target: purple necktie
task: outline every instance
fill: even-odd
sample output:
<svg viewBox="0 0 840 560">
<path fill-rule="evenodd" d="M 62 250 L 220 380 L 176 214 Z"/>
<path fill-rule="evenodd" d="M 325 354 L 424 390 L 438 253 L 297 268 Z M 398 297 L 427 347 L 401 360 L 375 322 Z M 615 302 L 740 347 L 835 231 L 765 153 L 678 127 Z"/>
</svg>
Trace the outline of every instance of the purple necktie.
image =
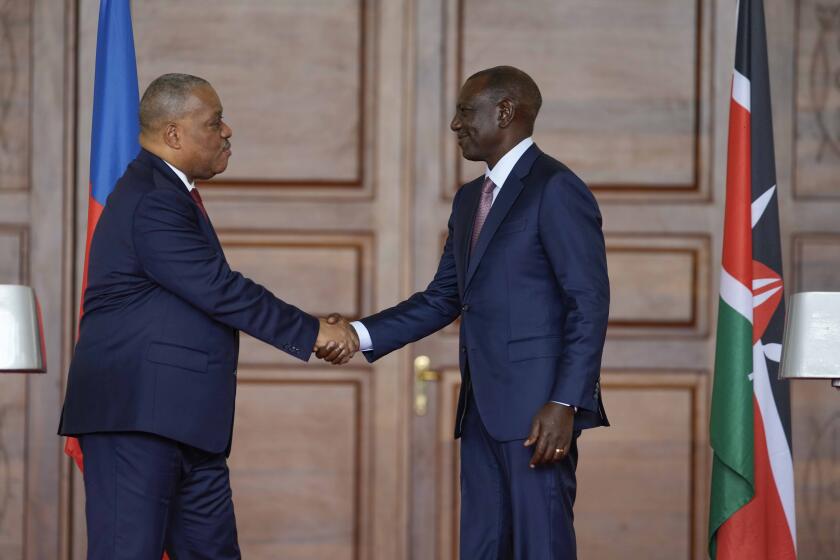
<svg viewBox="0 0 840 560">
<path fill-rule="evenodd" d="M 481 231 L 489 213 L 493 202 L 493 192 L 496 186 L 488 175 L 485 180 L 482 186 L 482 192 L 474 222 L 472 233 L 470 248 L 470 252 L 472 253 L 478 241 Z"/>
</svg>

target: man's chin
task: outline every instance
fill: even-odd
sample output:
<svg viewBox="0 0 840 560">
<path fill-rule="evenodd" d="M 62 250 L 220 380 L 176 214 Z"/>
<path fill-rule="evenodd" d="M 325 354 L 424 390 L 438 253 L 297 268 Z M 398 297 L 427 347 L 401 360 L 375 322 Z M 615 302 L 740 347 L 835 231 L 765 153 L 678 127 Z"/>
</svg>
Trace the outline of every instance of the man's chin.
<svg viewBox="0 0 840 560">
<path fill-rule="evenodd" d="M 214 176 L 222 173 L 227 169 L 230 155 L 228 154 L 222 158 L 222 159 L 218 164 L 213 170 Z"/>
<path fill-rule="evenodd" d="M 462 148 L 462 157 L 467 160 L 470 161 L 482 161 L 482 158 L 474 153 Z"/>
</svg>

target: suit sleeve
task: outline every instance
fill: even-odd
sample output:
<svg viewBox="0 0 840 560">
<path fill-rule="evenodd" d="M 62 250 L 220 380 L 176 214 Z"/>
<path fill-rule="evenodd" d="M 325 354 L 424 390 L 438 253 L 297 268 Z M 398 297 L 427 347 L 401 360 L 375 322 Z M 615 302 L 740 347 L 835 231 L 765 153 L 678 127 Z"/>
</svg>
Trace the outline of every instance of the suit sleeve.
<svg viewBox="0 0 840 560">
<path fill-rule="evenodd" d="M 562 356 L 550 400 L 566 403 L 597 413 L 596 387 L 600 374 L 602 352 L 606 334 L 609 308 L 609 282 L 607 272 L 606 255 L 601 216 L 595 199 L 584 183 L 571 172 L 566 171 L 553 176 L 546 188 L 540 209 L 539 226 L 540 236 L 555 276 L 562 290 L 568 311 L 565 319 Z"/>
<path fill-rule="evenodd" d="M 209 241 L 200 228 L 197 216 L 189 201 L 176 192 L 159 189 L 146 194 L 140 201 L 134 213 L 133 232 L 135 250 L 145 273 L 162 287 L 188 302 L 214 319 L 231 327 L 241 330 L 306 362 L 311 355 L 319 327 L 317 319 L 275 297 L 270 291 L 239 273 L 231 270 L 224 257 Z"/>
<path fill-rule="evenodd" d="M 373 349 L 364 353 L 366 359 L 372 362 L 410 343 L 423 338 L 441 329 L 456 319 L 460 314 L 461 307 L 453 246 L 453 226 L 459 191 L 453 202 L 453 210 L 448 223 L 448 235 L 436 274 L 425 290 L 417 293 L 395 306 L 361 320 L 370 335 Z"/>
</svg>

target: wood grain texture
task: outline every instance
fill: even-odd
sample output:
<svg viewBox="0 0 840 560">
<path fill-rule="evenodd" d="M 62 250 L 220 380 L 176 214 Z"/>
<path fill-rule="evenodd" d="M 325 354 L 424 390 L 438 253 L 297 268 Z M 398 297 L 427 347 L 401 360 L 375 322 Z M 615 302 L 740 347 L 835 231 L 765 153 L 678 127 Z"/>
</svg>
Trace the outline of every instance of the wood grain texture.
<svg viewBox="0 0 840 560">
<path fill-rule="evenodd" d="M 62 441 L 56 434 L 63 396 L 62 383 L 70 353 L 74 320 L 71 301 L 78 297 L 72 288 L 72 256 L 69 243 L 73 228 L 72 213 L 72 139 L 74 102 L 72 17 L 74 3 L 46 0 L 32 0 L 32 55 L 30 111 L 29 213 L 19 218 L 29 226 L 29 283 L 37 293 L 43 317 L 46 356 L 48 374 L 28 377 L 26 391 L 26 483 L 24 487 L 26 504 L 25 531 L 25 558 L 59 558 L 63 555 L 62 544 L 63 504 L 61 493 L 63 457 L 61 453 Z"/>
<path fill-rule="evenodd" d="M 586 431 L 579 440 L 578 491 L 575 509 L 575 526 L 578 539 L 578 552 L 581 558 L 640 558 L 663 559 L 702 557 L 706 505 L 706 376 L 703 372 L 629 371 L 606 372 L 602 377 L 604 398 L 613 427 Z M 438 504 L 440 517 L 437 559 L 457 559 L 459 523 L 459 444 L 451 438 L 461 374 L 454 370 L 445 370 L 439 388 L 438 472 L 440 477 Z"/>
<path fill-rule="evenodd" d="M 652 336 L 683 335 L 704 336 L 708 331 L 710 271 L 710 240 L 704 236 L 674 233 L 663 235 L 631 234 L 625 235 L 611 233 L 606 236 L 608 268 L 611 281 L 610 335 Z"/>
<path fill-rule="evenodd" d="M 374 240 L 371 233 L 293 232 L 270 230 L 259 231 L 239 230 L 219 230 L 219 234 L 231 267 L 264 286 L 281 299 L 317 316 L 325 316 L 333 312 L 338 312 L 349 318 L 358 318 L 369 312 L 375 288 L 372 249 Z M 244 334 L 241 339 L 243 360 L 253 363 L 296 363 L 294 359 Z"/>
<path fill-rule="evenodd" d="M 501 1 L 451 0 L 457 2 L 454 63 L 458 69 L 458 85 L 475 71 L 500 64 L 512 64 L 530 73 L 543 93 L 543 104 L 534 137 L 544 151 L 563 161 L 597 191 L 625 193 L 697 195 L 706 187 L 700 183 L 701 145 L 709 137 L 701 123 L 704 104 L 708 104 L 702 84 L 707 67 L 707 6 L 703 0 L 634 0 L 623 2 L 604 0 L 559 3 L 541 0 L 512 3 Z M 457 163 L 459 184 L 471 179 L 483 172 L 482 164 L 465 164 L 458 158 Z"/>
<path fill-rule="evenodd" d="M 219 181 L 254 186 L 329 186 L 360 187 L 363 179 L 363 145 L 364 53 L 366 0 L 330 0 L 325 2 L 249 0 L 242 2 L 191 0 L 177 3 L 155 0 L 133 4 L 138 71 L 141 90 L 155 77 L 166 72 L 186 72 L 204 77 L 214 85 L 223 102 L 226 119 L 233 129 L 233 154 L 228 171 Z"/>
<path fill-rule="evenodd" d="M 798 547 L 799 558 L 835 559 L 840 548 L 840 413 L 837 405 L 838 393 L 828 382 L 816 381 L 791 383 L 793 424 L 792 435 L 794 442 L 794 474 L 796 482 Z"/>
<path fill-rule="evenodd" d="M 11 560 L 24 558 L 25 545 L 24 524 L 26 505 L 24 492 L 25 468 L 25 448 L 27 436 L 25 421 L 26 413 L 26 379 L 21 375 L 0 374 L 0 557 Z"/>
<path fill-rule="evenodd" d="M 141 88 L 157 73 L 180 70 L 207 76 L 218 88 L 234 131 L 232 168 L 208 189 L 208 209 L 225 237 L 229 257 L 284 298 L 316 313 L 339 309 L 363 314 L 392 304 L 427 284 L 440 256 L 437 235 L 446 225 L 454 187 L 480 171 L 462 166 L 448 126 L 461 80 L 477 68 L 503 63 L 518 64 L 533 74 L 547 99 L 534 136 L 544 150 L 568 164 L 594 188 L 605 217 L 613 285 L 613 318 L 604 363 L 613 368 L 632 367 L 633 387 L 605 387 L 613 428 L 584 435 L 581 463 L 581 550 L 596 558 L 647 557 L 645 546 L 655 543 L 675 558 L 702 558 L 707 474 L 703 469 L 705 442 L 693 461 L 686 455 L 708 420 L 697 374 L 675 372 L 682 368 L 710 368 L 725 177 L 727 114 L 733 52 L 732 5 L 708 0 L 503 1 L 499 0 L 325 1 L 133 2 Z M 242 528 L 250 555 L 307 555 L 313 557 L 406 558 L 420 550 L 405 542 L 409 526 L 415 540 L 433 539 L 433 552 L 417 558 L 451 558 L 457 546 L 457 448 L 451 440 L 451 415 L 459 373 L 448 366 L 425 424 L 412 421 L 409 396 L 412 352 L 429 353 L 434 365 L 451 366 L 457 355 L 457 335 L 427 339 L 370 367 L 359 360 L 346 375 L 302 365 L 259 342 L 243 339 L 243 395 L 254 416 L 242 421 L 265 439 L 238 432 L 233 461 L 243 460 L 245 478 L 236 478 L 234 494 L 249 525 Z M 789 286 L 839 290 L 836 210 L 805 201 L 836 199 L 837 159 L 824 146 L 816 115 L 836 126 L 835 85 L 820 111 L 812 99 L 810 67 L 819 45 L 836 61 L 836 30 L 820 39 L 821 10 L 834 10 L 839 0 L 766 0 L 784 242 L 798 255 L 789 261 Z M 262 441 L 286 441 L 283 431 L 268 432 L 266 425 L 310 421 L 293 403 L 287 412 L 271 407 L 294 396 L 307 403 L 322 387 L 303 384 L 284 396 L 281 388 L 309 378 L 329 381 L 322 395 L 365 426 L 358 441 L 334 416 L 312 430 L 315 435 L 335 430 L 335 446 L 343 452 L 362 440 L 360 498 L 355 503 L 344 488 L 329 502 L 303 503 L 311 485 L 283 502 L 257 499 L 257 457 L 284 475 L 267 484 L 272 496 L 285 496 L 298 472 Z M 799 501 L 801 557 L 837 556 L 836 526 L 816 519 L 818 512 L 836 512 L 834 393 L 810 385 L 794 387 L 794 443 Z M 64 3 L 79 14 L 77 70 L 68 75 L 78 86 L 77 135 L 66 153 L 76 154 L 78 224 L 84 224 L 97 0 Z M 660 476 L 654 456 L 672 469 L 650 498 L 660 509 L 648 515 L 645 501 L 610 479 L 628 460 L 611 454 L 611 444 Z M 30 203 L 20 190 L 0 200 L 0 222 L 28 224 Z M 44 225 L 32 278 L 49 279 L 56 254 Z M 441 456 L 432 469 L 438 486 L 418 482 L 410 451 Z M 0 274 L 16 276 L 14 237 L 0 235 Z M 55 504 L 32 493 L 33 544 Z M 316 477 L 348 485 L 352 475 L 331 465 Z M 307 511 L 328 507 L 322 544 Z M 44 111 L 54 91 L 40 86 L 40 124 L 60 121 Z M 427 491 L 435 503 L 407 514 L 410 501 Z M 292 543 L 287 528 L 274 525 L 276 516 L 311 538 Z M 40 72 L 63 76 L 63 66 L 43 56 Z M 631 467 L 625 486 L 656 484 Z M 291 448 L 306 458 L 321 458 L 290 435 Z M 43 398 L 30 414 L 47 419 L 51 400 Z M 649 449 L 651 456 L 638 458 L 621 437 Z M 50 492 L 49 468 L 30 469 Z M 36 454 L 58 455 L 42 435 Z M 353 270 L 362 272 L 345 286 L 335 280 Z M 688 505 L 693 498 L 695 534 L 691 542 Z M 50 165 L 41 174 L 43 185 L 58 176 Z M 82 558 L 81 525 L 77 523 L 75 553 Z M 352 410 L 352 391 L 370 397 Z M 81 520 L 80 488 L 76 485 L 75 520 Z M 596 456 L 611 465 L 608 472 L 593 467 Z M 627 551 L 614 549 L 632 528 Z M 359 526 L 355 549 L 347 529 Z M 649 406 L 637 413 L 631 406 L 637 399 Z M 688 375 L 676 389 L 671 375 Z M 30 557 L 53 549 L 39 544 Z M 694 480 L 694 498 L 687 496 L 688 480 Z M 56 134 L 47 126 L 39 139 Z M 56 193 L 41 191 L 42 202 Z M 686 479 L 689 463 L 698 469 Z"/>
<path fill-rule="evenodd" d="M 31 45 L 33 1 L 28 0 L 8 0 L 0 4 L 0 192 L 30 189 L 29 169 L 30 157 L 30 112 L 32 104 L 30 95 L 32 54 Z"/>
<path fill-rule="evenodd" d="M 604 374 L 602 384 L 612 428 L 583 433 L 579 442 L 578 493 L 575 514 L 580 556 L 584 558 L 639 558 L 662 559 L 702 557 L 705 516 L 705 478 L 706 374 L 699 372 L 659 372 L 625 371 Z"/>
<path fill-rule="evenodd" d="M 797 10 L 796 89 L 795 96 L 796 110 L 795 114 L 796 124 L 795 196 L 802 199 L 840 199 L 840 108 L 840 82 L 837 78 L 840 73 L 840 3 L 835 0 L 803 0 L 795 3 Z"/>
<path fill-rule="evenodd" d="M 793 236 L 793 258 L 794 280 L 792 293 L 803 291 L 840 291 L 840 233 L 802 233 Z"/>
<path fill-rule="evenodd" d="M 368 515 L 363 497 L 368 490 L 364 470 L 369 416 L 364 410 L 369 404 L 369 385 L 365 374 L 350 370 L 337 373 L 318 372 L 303 377 L 266 368 L 244 368 L 240 373 L 235 430 L 235 451 L 230 458 L 231 476 L 242 551 L 249 558 L 332 558 L 349 560 L 365 558 L 359 544 L 363 515 Z"/>
<path fill-rule="evenodd" d="M 0 284 L 26 284 L 28 280 L 28 229 L 22 226 L 10 226 L 0 225 Z"/>
<path fill-rule="evenodd" d="M 840 414 L 838 406 L 838 391 L 831 388 L 828 382 L 816 381 L 791 382 L 793 427 L 792 432 L 796 487 L 798 536 L 800 558 L 833 558 L 840 549 Z M 795 235 L 793 240 L 794 288 L 790 293 L 802 291 L 840 291 L 840 234 L 823 234 L 806 233 Z"/>
</svg>

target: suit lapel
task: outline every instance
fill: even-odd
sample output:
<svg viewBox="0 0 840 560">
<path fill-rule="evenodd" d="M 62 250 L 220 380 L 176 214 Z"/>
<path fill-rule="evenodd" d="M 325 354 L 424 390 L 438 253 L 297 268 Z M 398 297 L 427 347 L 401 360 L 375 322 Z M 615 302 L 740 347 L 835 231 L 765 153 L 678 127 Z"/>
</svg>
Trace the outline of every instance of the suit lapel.
<svg viewBox="0 0 840 560">
<path fill-rule="evenodd" d="M 458 207 L 458 213 L 456 217 L 456 230 L 458 234 L 455 239 L 455 253 L 458 266 L 461 288 L 465 287 L 465 281 L 467 272 L 469 249 L 469 243 L 474 219 L 481 193 L 481 185 L 484 177 L 480 177 L 462 187 L 463 194 Z"/>
<path fill-rule="evenodd" d="M 188 198 L 191 204 L 195 205 L 195 202 L 189 192 L 189 190 L 183 182 L 162 159 L 149 152 L 142 150 L 154 168 L 158 173 L 154 175 L 160 186 L 174 188 Z M 196 205 L 197 214 L 200 226 L 204 232 L 220 252 L 222 251 L 221 244 L 217 236 L 214 228 L 208 217 L 201 212 Z"/>
<path fill-rule="evenodd" d="M 467 272 L 464 287 L 464 291 L 468 287 L 472 278 L 494 235 L 501 224 L 518 198 L 524 187 L 522 179 L 528 174 L 536 158 L 541 153 L 534 143 L 521 157 L 506 180 L 493 204 L 482 229 L 473 253 L 469 257 Z M 469 231 L 471 232 L 472 222 L 470 222 Z M 469 240 L 470 233 L 466 236 Z"/>
<path fill-rule="evenodd" d="M 480 234 L 473 253 L 469 257 L 469 264 L 464 287 L 468 286 L 475 272 L 495 233 L 523 189 L 522 181 L 511 173 L 497 197 L 491 208 Z"/>
</svg>

